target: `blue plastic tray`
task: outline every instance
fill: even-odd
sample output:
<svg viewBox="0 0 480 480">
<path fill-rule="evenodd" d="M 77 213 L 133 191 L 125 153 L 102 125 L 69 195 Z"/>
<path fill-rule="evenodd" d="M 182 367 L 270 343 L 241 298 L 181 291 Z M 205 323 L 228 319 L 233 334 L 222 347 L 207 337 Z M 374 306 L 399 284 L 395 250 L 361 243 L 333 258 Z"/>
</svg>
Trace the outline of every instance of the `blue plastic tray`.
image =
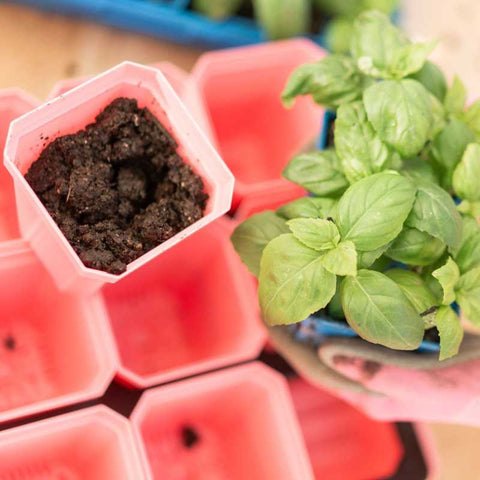
<svg viewBox="0 0 480 480">
<path fill-rule="evenodd" d="M 292 331 L 294 338 L 299 341 L 317 346 L 321 344 L 327 337 L 358 337 L 357 333 L 350 327 L 347 323 L 330 318 L 327 314 L 316 313 L 298 324 L 289 327 Z M 335 113 L 330 111 L 326 111 L 324 117 L 323 127 L 319 135 L 317 145 L 319 149 L 325 149 L 327 145 L 328 135 L 328 130 L 331 123 L 335 118 Z M 438 352 L 440 348 L 438 343 L 430 341 L 423 341 L 419 348 L 415 351 L 422 352 Z M 454 304 L 452 306 L 458 313 L 458 306 Z M 398 266 L 403 268 L 405 266 L 396 262 Z"/>
<path fill-rule="evenodd" d="M 264 34 L 254 20 L 244 17 L 234 17 L 224 21 L 214 21 L 194 11 L 189 9 L 190 0 L 8 0 L 12 3 L 20 3 L 48 10 L 71 15 L 77 15 L 93 19 L 102 23 L 135 31 L 174 41 L 178 43 L 216 48 L 225 48 L 258 43 L 266 40 Z M 324 36 L 320 31 L 319 34 L 307 36 L 320 45 L 324 46 Z"/>
</svg>

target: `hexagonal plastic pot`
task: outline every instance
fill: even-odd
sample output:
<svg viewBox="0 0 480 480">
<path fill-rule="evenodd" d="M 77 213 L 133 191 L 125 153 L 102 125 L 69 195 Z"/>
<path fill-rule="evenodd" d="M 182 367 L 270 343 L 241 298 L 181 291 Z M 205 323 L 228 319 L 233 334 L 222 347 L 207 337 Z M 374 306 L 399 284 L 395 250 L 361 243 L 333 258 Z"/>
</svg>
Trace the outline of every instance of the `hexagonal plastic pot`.
<svg viewBox="0 0 480 480">
<path fill-rule="evenodd" d="M 202 472 L 203 478 L 214 478 L 234 480 L 313 480 L 313 476 L 285 379 L 280 374 L 261 364 L 252 363 L 209 374 L 151 390 L 143 395 L 132 416 L 132 421 L 142 437 L 153 474 L 154 479 L 198 478 L 198 472 Z"/>
<path fill-rule="evenodd" d="M 145 480 L 151 478 L 142 453 L 142 449 L 128 420 L 104 406 L 97 406 L 8 430 L 0 433 L 0 479 L 43 480 L 76 480 L 80 479 L 97 480 Z"/>
<path fill-rule="evenodd" d="M 229 239 L 233 224 L 225 217 L 213 223 L 179 245 L 167 255 L 159 257 L 117 284 L 105 286 L 103 290 L 104 298 L 120 357 L 119 379 L 124 383 L 136 387 L 143 388 L 255 358 L 260 352 L 265 340 L 265 331 L 259 319 L 258 306 L 254 287 L 245 268 L 234 251 Z"/>
<path fill-rule="evenodd" d="M 32 251 L 19 249 L 0 256 L 0 423 L 100 397 L 113 379 L 117 365 L 117 358 L 103 304 L 98 294 L 90 297 L 81 297 L 59 292 L 45 269 L 37 259 Z"/>
<path fill-rule="evenodd" d="M 394 424 L 372 420 L 354 408 L 326 392 L 307 383 L 298 377 L 289 379 L 289 385 L 293 401 L 316 478 L 321 479 L 355 480 L 388 478 L 396 472 L 404 453 L 402 445 Z"/>
<path fill-rule="evenodd" d="M 12 123 L 5 147 L 5 164 L 14 180 L 20 228 L 22 235 L 30 244 L 49 271 L 60 289 L 87 293 L 99 288 L 106 283 L 115 283 L 226 212 L 230 206 L 234 180 L 232 175 L 182 103 L 162 73 L 155 69 L 129 62 L 125 62 L 48 102 Z M 101 110 L 113 100 L 121 96 L 135 98 L 141 107 L 147 106 L 165 127 L 169 129 L 179 145 L 178 152 L 204 180 L 206 191 L 210 196 L 204 217 L 128 265 L 125 273 L 117 275 L 85 267 L 54 221 L 23 177 L 45 146 L 45 137 L 50 141 L 59 136 L 76 132 L 90 123 Z"/>
<path fill-rule="evenodd" d="M 210 122 L 201 126 L 209 135 L 236 179 L 232 210 L 244 199 L 273 186 L 282 185 L 286 190 L 287 198 L 291 191 L 302 192 L 300 188 L 281 178 L 281 172 L 292 156 L 308 146 L 318 134 L 323 118 L 323 110 L 309 98 L 300 98 L 292 109 L 287 109 L 281 104 L 280 96 L 288 77 L 296 67 L 304 63 L 319 60 L 325 55 L 325 50 L 305 38 L 211 52 L 202 55 L 194 67 L 185 91 L 184 100 L 197 119 L 207 118 Z"/>
<path fill-rule="evenodd" d="M 21 238 L 16 212 L 14 188 L 12 179 L 1 161 L 0 168 L 0 249 L 17 248 L 19 243 L 25 243 Z M 7 89 L 5 90 L 0 90 L 0 158 L 3 158 L 3 151 L 7 134 L 11 121 L 38 106 L 39 102 L 28 94 L 18 89 Z"/>
<path fill-rule="evenodd" d="M 183 88 L 187 80 L 188 74 L 183 69 L 170 62 L 164 61 L 151 64 L 150 67 L 160 70 L 180 98 L 182 97 Z M 93 77 L 91 76 L 84 76 L 80 77 L 70 78 L 58 81 L 47 96 L 47 100 L 53 99 L 63 94 L 87 81 Z"/>
</svg>

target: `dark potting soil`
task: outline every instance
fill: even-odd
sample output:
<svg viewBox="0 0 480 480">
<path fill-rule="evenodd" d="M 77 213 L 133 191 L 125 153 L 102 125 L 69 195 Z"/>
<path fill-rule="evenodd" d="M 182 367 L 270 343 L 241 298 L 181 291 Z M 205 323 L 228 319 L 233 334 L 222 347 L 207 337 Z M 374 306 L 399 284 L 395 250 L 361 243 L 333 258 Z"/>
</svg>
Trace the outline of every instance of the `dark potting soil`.
<svg viewBox="0 0 480 480">
<path fill-rule="evenodd" d="M 115 274 L 124 272 L 128 264 L 201 218 L 204 213 L 208 196 L 204 191 L 203 181 L 177 153 L 178 144 L 147 108 L 139 108 L 135 99 L 117 98 L 98 115 L 93 123 L 77 133 L 60 137 L 50 143 L 31 166 L 25 177 L 86 266 Z"/>
</svg>

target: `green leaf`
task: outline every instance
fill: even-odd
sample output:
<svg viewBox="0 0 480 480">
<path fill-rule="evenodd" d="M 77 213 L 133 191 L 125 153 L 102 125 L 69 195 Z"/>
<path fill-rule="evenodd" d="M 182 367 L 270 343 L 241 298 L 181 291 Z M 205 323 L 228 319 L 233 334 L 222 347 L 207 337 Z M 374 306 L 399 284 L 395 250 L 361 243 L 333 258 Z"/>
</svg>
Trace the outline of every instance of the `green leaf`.
<svg viewBox="0 0 480 480">
<path fill-rule="evenodd" d="M 432 152 L 433 158 L 440 170 L 442 183 L 445 189 L 451 189 L 452 176 L 455 168 L 460 161 L 468 144 L 475 140 L 475 134 L 466 124 L 459 120 L 454 118 L 435 136 L 432 142 Z"/>
<path fill-rule="evenodd" d="M 400 173 L 411 180 L 416 184 L 418 180 L 425 181 L 429 181 L 438 184 L 438 178 L 431 164 L 424 160 L 418 157 L 415 157 L 410 159 L 404 160 Z"/>
<path fill-rule="evenodd" d="M 310 192 L 320 196 L 334 196 L 342 193 L 348 187 L 348 183 L 342 171 L 339 160 L 334 150 L 323 150 L 316 152 L 301 154 L 292 159 L 282 173 L 285 178 L 303 187 Z"/>
<path fill-rule="evenodd" d="M 339 276 L 355 276 L 357 272 L 357 253 L 354 244 L 350 241 L 340 242 L 334 249 L 328 251 L 322 258 L 322 265 L 330 272 Z"/>
<path fill-rule="evenodd" d="M 330 198 L 318 198 L 307 196 L 293 201 L 284 205 L 277 210 L 277 214 L 285 219 L 304 218 L 335 218 L 337 209 L 338 201 Z"/>
<path fill-rule="evenodd" d="M 337 290 L 335 294 L 332 298 L 328 306 L 328 313 L 332 318 L 337 319 L 343 319 L 345 318 L 341 302 L 340 290 L 338 286 L 340 279 L 337 278 Z"/>
<path fill-rule="evenodd" d="M 465 234 L 460 248 L 458 252 L 454 257 L 457 264 L 462 274 L 472 269 L 480 266 L 480 230 L 477 223 L 477 228 L 474 232 L 467 236 Z M 465 220 L 463 220 L 464 230 L 465 228 Z M 472 221 L 476 223 L 476 220 L 472 218 Z"/>
<path fill-rule="evenodd" d="M 365 109 L 361 101 L 357 101 L 349 104 L 345 104 L 339 107 L 335 123 L 335 147 L 342 164 L 343 169 L 347 178 L 350 183 L 354 183 L 362 178 L 389 168 L 392 162 L 393 154 L 389 147 L 380 140 L 373 127 L 368 120 Z"/>
<path fill-rule="evenodd" d="M 322 251 L 329 250 L 336 247 L 340 240 L 340 235 L 336 226 L 333 222 L 325 219 L 300 218 L 296 219 L 288 220 L 287 224 L 295 237 L 306 246 L 318 251 Z"/>
<path fill-rule="evenodd" d="M 367 11 L 359 15 L 355 20 L 351 44 L 351 56 L 356 59 L 359 64 L 365 64 L 369 63 L 371 67 L 366 69 L 369 75 L 371 70 L 375 70 L 381 72 L 386 71 L 393 62 L 393 58 L 398 50 L 402 47 L 408 45 L 409 41 L 401 31 L 392 25 L 389 19 L 386 15 L 376 11 Z M 374 76 L 379 76 L 375 72 Z"/>
<path fill-rule="evenodd" d="M 364 102 L 368 117 L 381 139 L 405 157 L 417 155 L 424 146 L 430 135 L 433 123 L 432 104 L 431 95 L 421 84 L 414 80 L 405 79 L 400 81 L 391 80 L 375 83 L 366 89 L 364 95 Z"/>
<path fill-rule="evenodd" d="M 357 251 L 358 264 L 358 268 L 361 269 L 370 268 L 375 270 L 374 265 L 382 256 L 388 249 L 390 246 L 390 242 L 376 249 L 371 251 Z M 390 262 L 390 259 L 387 260 Z"/>
<path fill-rule="evenodd" d="M 395 282 L 400 288 L 406 297 L 414 307 L 417 313 L 421 314 L 437 304 L 436 298 L 419 275 L 415 272 L 403 269 L 396 268 L 386 271 L 385 275 Z"/>
<path fill-rule="evenodd" d="M 231 240 L 236 251 L 239 255 L 242 261 L 255 276 L 258 276 L 261 257 L 265 246 L 274 238 L 285 233 L 289 233 L 289 229 L 284 220 L 271 211 L 267 211 L 252 216 L 243 222 L 236 228 L 231 237 Z"/>
<path fill-rule="evenodd" d="M 402 350 L 414 350 L 419 346 L 423 338 L 424 330 L 423 320 L 395 282 L 381 273 L 368 270 L 359 270 L 356 277 L 346 277 L 343 282 L 341 292 L 342 304 L 348 323 L 360 336 L 370 342 L 380 344 L 390 348 Z"/>
<path fill-rule="evenodd" d="M 480 99 L 471 104 L 468 108 L 464 113 L 462 117 L 463 121 L 478 135 L 480 135 Z"/>
<path fill-rule="evenodd" d="M 421 69 L 437 42 L 411 44 L 400 30 L 393 26 L 387 16 L 377 11 L 367 11 L 355 19 L 351 43 L 351 52 L 353 57 L 357 59 L 358 68 L 368 75 L 384 78 L 402 78 Z"/>
<path fill-rule="evenodd" d="M 453 82 L 451 86 L 448 90 L 445 97 L 444 104 L 447 111 L 452 114 L 460 114 L 463 110 L 465 105 L 466 99 L 466 89 L 462 81 L 455 75 Z"/>
<path fill-rule="evenodd" d="M 440 101 L 443 103 L 447 89 L 447 85 L 446 80 L 440 68 L 433 63 L 427 60 L 420 70 L 410 75 L 409 77 L 419 82 L 432 94 Z"/>
<path fill-rule="evenodd" d="M 442 302 L 445 305 L 449 305 L 455 301 L 455 288 L 459 280 L 460 276 L 460 271 L 457 265 L 453 259 L 449 257 L 446 264 L 436 270 L 432 274 L 434 278 L 436 278 L 442 287 L 443 291 L 443 295 Z"/>
<path fill-rule="evenodd" d="M 480 217 L 480 201 L 476 202 L 472 202 L 465 200 L 464 199 L 457 207 L 458 211 L 462 213 L 471 217 L 476 218 Z"/>
<path fill-rule="evenodd" d="M 282 94 L 282 100 L 285 106 L 290 107 L 293 103 L 296 96 L 303 95 L 312 95 L 315 102 L 328 108 L 334 110 L 343 103 L 348 103 L 361 98 L 362 93 L 366 85 L 366 79 L 358 70 L 353 60 L 349 57 L 338 55 L 330 55 L 317 62 L 305 64 L 299 67 L 292 73 Z"/>
<path fill-rule="evenodd" d="M 480 200 L 480 144 L 476 143 L 468 144 L 461 161 L 454 170 L 452 179 L 453 187 L 456 193 L 460 198 L 475 202 Z"/>
<path fill-rule="evenodd" d="M 351 40 L 353 32 L 353 21 L 351 18 L 341 17 L 333 17 L 327 24 L 325 28 L 325 39 L 328 50 L 337 54 L 348 54 L 349 52 Z"/>
<path fill-rule="evenodd" d="M 218 20 L 227 18 L 233 15 L 238 11 L 242 4 L 244 0 L 193 0 L 193 9 L 211 18 Z"/>
<path fill-rule="evenodd" d="M 480 267 L 476 267 L 461 276 L 457 284 L 456 297 L 461 309 L 470 322 L 474 323 L 475 325 L 480 326 Z"/>
<path fill-rule="evenodd" d="M 401 231 L 403 223 L 409 214 L 415 197 L 415 189 L 409 181 L 400 175 L 393 173 L 382 172 L 363 179 L 349 187 L 342 197 L 339 202 L 337 224 L 343 240 L 351 240 L 359 251 L 370 251 L 375 250 L 393 240 Z"/>
<path fill-rule="evenodd" d="M 428 233 L 444 242 L 454 253 L 459 247 L 461 242 L 462 228 L 462 223 L 461 218 L 450 195 L 444 190 L 435 184 L 427 182 L 422 182 L 417 184 L 417 194 L 413 208 L 406 222 L 406 225 Z"/>
<path fill-rule="evenodd" d="M 267 245 L 262 256 L 259 280 L 259 295 L 261 308 L 264 319 L 268 325 L 292 324 L 300 321 L 327 305 L 335 293 L 336 285 L 336 277 L 321 265 L 322 257 L 318 252 L 305 246 L 290 233 L 276 238 Z"/>
<path fill-rule="evenodd" d="M 410 265 L 417 266 L 425 266 L 430 264 L 439 258 L 444 253 L 446 246 L 442 241 L 426 233 L 414 228 L 404 226 L 403 229 L 396 239 L 391 243 L 389 249 L 384 253 L 389 257 L 394 260 Z"/>
<path fill-rule="evenodd" d="M 289 38 L 307 32 L 311 23 L 311 9 L 310 0 L 253 0 L 255 18 L 260 26 L 266 33 L 268 38 L 274 40 Z"/>
<path fill-rule="evenodd" d="M 439 360 L 441 361 L 454 356 L 458 353 L 461 344 L 463 339 L 464 332 L 457 314 L 448 306 L 442 306 L 438 311 L 436 315 L 435 321 L 440 337 L 440 351 Z"/>
</svg>

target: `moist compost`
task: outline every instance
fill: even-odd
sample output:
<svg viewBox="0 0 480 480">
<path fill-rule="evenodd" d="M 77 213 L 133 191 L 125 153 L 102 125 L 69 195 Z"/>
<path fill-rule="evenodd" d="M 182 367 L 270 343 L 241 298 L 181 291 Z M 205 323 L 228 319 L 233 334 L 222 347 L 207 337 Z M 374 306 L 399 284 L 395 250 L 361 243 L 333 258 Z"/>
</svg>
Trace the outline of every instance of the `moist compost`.
<svg viewBox="0 0 480 480">
<path fill-rule="evenodd" d="M 117 98 L 98 115 L 93 123 L 77 133 L 59 137 L 50 143 L 31 166 L 25 177 L 81 259 L 85 266 L 115 274 L 124 272 L 128 264 L 201 218 L 204 213 L 208 196 L 204 191 L 203 181 L 177 153 L 178 144 L 147 108 L 139 108 L 135 99 Z"/>
</svg>

